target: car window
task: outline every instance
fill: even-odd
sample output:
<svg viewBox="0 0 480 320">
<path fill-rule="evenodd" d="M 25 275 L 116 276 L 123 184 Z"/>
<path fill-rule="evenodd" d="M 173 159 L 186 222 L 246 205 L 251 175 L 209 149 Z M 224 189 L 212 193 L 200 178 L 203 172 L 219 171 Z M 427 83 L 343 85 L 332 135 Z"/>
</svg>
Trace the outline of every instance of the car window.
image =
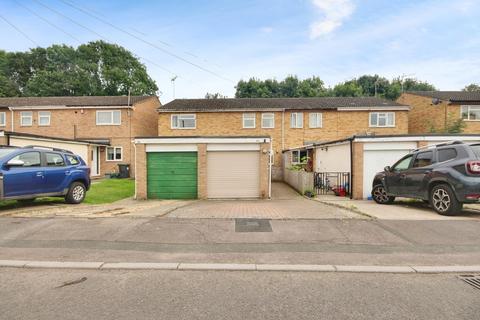
<svg viewBox="0 0 480 320">
<path fill-rule="evenodd" d="M 46 162 L 47 166 L 51 167 L 51 166 L 55 167 L 64 166 L 65 164 L 64 160 L 61 154 L 55 153 L 46 152 L 45 154 L 46 158 Z"/>
<path fill-rule="evenodd" d="M 80 162 L 76 156 L 70 155 L 66 155 L 67 161 L 68 161 L 70 165 L 78 165 Z"/>
<path fill-rule="evenodd" d="M 413 166 L 411 167 L 416 168 L 423 167 L 431 165 L 433 162 L 433 151 L 426 151 L 428 152 L 424 152 L 418 153 L 413 163 Z"/>
<path fill-rule="evenodd" d="M 12 160 L 19 160 L 24 162 L 23 168 L 24 167 L 33 167 L 40 166 L 41 164 L 40 157 L 40 153 L 38 152 L 25 152 L 11 159 Z"/>
<path fill-rule="evenodd" d="M 410 165 L 413 155 L 410 155 L 400 160 L 394 165 L 392 169 L 395 171 L 400 171 L 408 169 Z"/>
<path fill-rule="evenodd" d="M 457 151 L 453 148 L 449 148 L 447 149 L 439 149 L 437 152 L 438 162 L 442 162 L 457 158 Z"/>
<path fill-rule="evenodd" d="M 472 147 L 473 151 L 478 159 L 479 157 L 480 159 L 480 144 L 478 144 L 470 146 Z"/>
</svg>

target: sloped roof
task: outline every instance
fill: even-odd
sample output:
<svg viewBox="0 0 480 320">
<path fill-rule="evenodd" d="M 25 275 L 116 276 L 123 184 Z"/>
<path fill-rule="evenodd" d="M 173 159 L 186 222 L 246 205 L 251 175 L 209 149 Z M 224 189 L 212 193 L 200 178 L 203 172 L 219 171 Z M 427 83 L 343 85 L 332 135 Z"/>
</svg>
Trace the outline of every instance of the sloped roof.
<svg viewBox="0 0 480 320">
<path fill-rule="evenodd" d="M 461 91 L 409 91 L 406 93 L 427 97 L 434 98 L 446 101 L 450 101 L 454 102 L 457 101 L 461 102 L 476 101 L 480 101 L 480 91 L 473 92 Z"/>
<path fill-rule="evenodd" d="M 0 98 L 0 107 L 11 107 L 34 106 L 65 106 L 70 107 L 93 106 L 125 106 L 132 105 L 143 100 L 150 98 L 154 96 L 130 96 L 130 102 L 128 96 L 69 96 L 67 97 L 16 97 Z"/>
<path fill-rule="evenodd" d="M 275 109 L 335 109 L 341 107 L 406 107 L 396 102 L 384 99 L 373 97 L 319 97 L 317 98 L 241 98 L 219 99 L 176 99 L 160 107 L 158 111 L 217 111 L 249 109 L 250 110 Z"/>
</svg>

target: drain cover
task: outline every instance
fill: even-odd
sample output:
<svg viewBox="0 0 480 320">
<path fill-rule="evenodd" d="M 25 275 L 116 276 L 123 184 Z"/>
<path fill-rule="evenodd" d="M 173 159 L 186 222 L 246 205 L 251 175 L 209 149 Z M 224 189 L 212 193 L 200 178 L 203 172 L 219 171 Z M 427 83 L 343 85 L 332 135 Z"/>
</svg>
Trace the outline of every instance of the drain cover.
<svg viewBox="0 0 480 320">
<path fill-rule="evenodd" d="M 477 289 L 480 289 L 480 275 L 460 275 L 459 278 L 472 286 Z"/>
<path fill-rule="evenodd" d="M 238 218 L 240 219 L 235 219 L 235 232 L 272 232 L 272 228 L 270 222 L 270 220 L 266 219 L 246 219 L 242 218 L 242 219 Z"/>
</svg>

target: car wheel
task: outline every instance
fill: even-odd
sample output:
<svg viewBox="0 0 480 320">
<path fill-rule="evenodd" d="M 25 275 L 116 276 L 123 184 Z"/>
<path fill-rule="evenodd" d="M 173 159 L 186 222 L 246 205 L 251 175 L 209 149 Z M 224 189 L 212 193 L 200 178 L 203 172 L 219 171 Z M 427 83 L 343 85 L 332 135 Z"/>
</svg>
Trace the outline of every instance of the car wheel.
<svg viewBox="0 0 480 320">
<path fill-rule="evenodd" d="M 388 196 L 388 195 L 383 185 L 378 185 L 373 188 L 372 193 L 372 197 L 375 202 L 379 204 L 391 204 L 395 199 L 396 198 L 392 196 Z"/>
<path fill-rule="evenodd" d="M 65 197 L 66 202 L 72 204 L 77 204 L 81 203 L 84 199 L 86 195 L 86 189 L 83 183 L 79 182 L 75 182 L 71 184 L 67 194 Z"/>
<path fill-rule="evenodd" d="M 442 215 L 450 216 L 454 215 L 458 213 L 462 210 L 463 204 L 458 201 L 455 196 L 451 187 L 445 184 L 435 186 L 431 191 L 430 196 L 430 203 L 436 212 Z"/>
</svg>

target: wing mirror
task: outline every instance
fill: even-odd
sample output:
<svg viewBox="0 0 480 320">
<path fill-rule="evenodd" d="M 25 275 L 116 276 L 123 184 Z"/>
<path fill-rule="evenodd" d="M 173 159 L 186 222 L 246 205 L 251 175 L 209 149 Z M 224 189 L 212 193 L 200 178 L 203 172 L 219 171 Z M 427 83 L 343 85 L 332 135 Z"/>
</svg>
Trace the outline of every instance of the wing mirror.
<svg viewBox="0 0 480 320">
<path fill-rule="evenodd" d="M 385 168 L 384 166 L 384 171 L 387 172 L 391 172 L 391 167 L 390 166 L 386 166 Z"/>
<path fill-rule="evenodd" d="M 6 165 L 9 167 L 21 167 L 25 165 L 24 161 L 16 159 L 11 159 L 13 160 L 9 160 Z"/>
</svg>

